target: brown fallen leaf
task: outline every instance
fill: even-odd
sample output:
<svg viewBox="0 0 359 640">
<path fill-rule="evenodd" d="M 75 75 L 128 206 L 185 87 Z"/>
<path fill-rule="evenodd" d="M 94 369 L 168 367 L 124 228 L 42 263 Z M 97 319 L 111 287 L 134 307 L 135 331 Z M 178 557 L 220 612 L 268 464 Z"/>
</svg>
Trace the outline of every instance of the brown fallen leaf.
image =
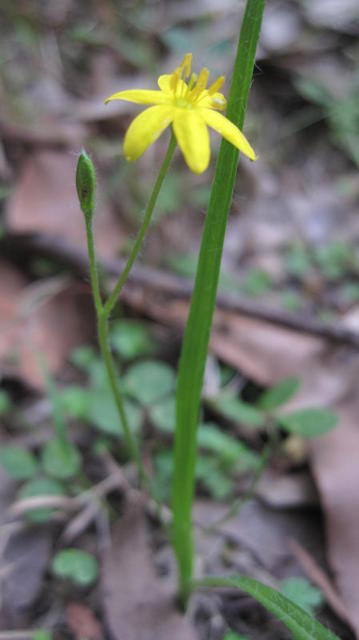
<svg viewBox="0 0 359 640">
<path fill-rule="evenodd" d="M 26 528 L 12 535 L 9 539 L 2 557 L 2 573 L 4 577 L 1 582 L 0 600 L 1 606 L 1 621 L 8 627 L 29 624 L 33 607 L 43 587 L 43 580 L 50 558 L 52 536 L 50 529 Z"/>
<path fill-rule="evenodd" d="M 300 567 L 290 548 L 290 540 L 294 539 L 304 546 L 310 548 L 314 555 L 323 561 L 323 540 L 320 525 L 320 517 L 311 509 L 302 510 L 284 509 L 273 509 L 263 505 L 258 500 L 252 500 L 244 504 L 237 515 L 216 526 L 228 511 L 228 506 L 203 499 L 196 501 L 194 511 L 196 523 L 206 528 L 214 527 L 218 532 L 242 549 L 247 549 L 256 560 L 257 568 L 264 570 L 275 579 L 281 579 L 300 572 Z M 197 533 L 199 550 L 202 547 L 200 529 Z M 209 573 L 221 572 L 221 568 L 215 567 L 214 571 L 210 566 Z M 213 562 L 213 558 L 211 554 L 208 561 Z M 242 567 L 241 572 L 246 571 L 247 567 Z"/>
<path fill-rule="evenodd" d="M 72 246 L 86 248 L 86 237 L 84 221 L 78 203 L 75 185 L 75 174 L 77 162 L 77 155 L 58 151 L 38 150 L 27 157 L 22 168 L 15 191 L 9 201 L 6 214 L 7 225 L 10 230 L 20 233 L 24 232 L 46 234 L 62 239 L 66 239 Z M 94 233 L 98 254 L 105 257 L 113 256 L 119 248 L 124 237 L 119 220 L 110 209 L 99 193 L 97 197 L 97 214 L 94 219 Z"/>
<path fill-rule="evenodd" d="M 131 505 L 123 517 L 114 525 L 111 548 L 105 554 L 102 570 L 102 580 L 103 602 L 106 620 L 111 636 L 115 640 L 196 640 L 196 634 L 186 617 L 175 608 L 174 593 L 167 581 L 156 576 L 146 533 L 146 523 L 142 507 L 138 505 Z"/>
<path fill-rule="evenodd" d="M 66 616 L 67 624 L 72 633 L 74 634 L 75 640 L 82 640 L 86 637 L 86 640 L 103 640 L 104 636 L 101 626 L 94 614 L 88 607 L 82 604 L 74 602 L 70 602 L 66 608 Z"/>
<path fill-rule="evenodd" d="M 38 357 L 42 356 L 52 374 L 58 374 L 72 350 L 77 346 L 84 343 L 94 335 L 93 313 L 91 300 L 87 288 L 82 296 L 79 289 L 65 280 L 55 278 L 29 285 L 19 271 L 5 263 L 0 263 L 0 369 L 2 374 L 18 376 L 31 387 L 44 388 L 44 376 L 39 366 Z"/>
<path fill-rule="evenodd" d="M 324 350 L 324 344 L 320 339 L 275 326 L 272 324 L 244 317 L 237 314 L 221 311 L 217 311 L 211 341 L 211 349 L 218 357 L 240 370 L 249 378 L 260 384 L 267 385 L 273 384 L 288 376 L 293 375 L 293 370 L 297 374 L 305 370 Z"/>
<path fill-rule="evenodd" d="M 358 463 L 359 441 L 359 428 L 358 424 L 359 402 L 356 393 L 348 403 L 337 410 L 339 417 L 339 426 L 327 435 L 314 441 L 311 445 L 311 465 L 320 494 L 326 522 L 327 542 L 329 560 L 334 573 L 336 584 L 339 590 L 348 613 L 349 619 L 359 639 L 359 561 L 359 468 Z"/>
</svg>

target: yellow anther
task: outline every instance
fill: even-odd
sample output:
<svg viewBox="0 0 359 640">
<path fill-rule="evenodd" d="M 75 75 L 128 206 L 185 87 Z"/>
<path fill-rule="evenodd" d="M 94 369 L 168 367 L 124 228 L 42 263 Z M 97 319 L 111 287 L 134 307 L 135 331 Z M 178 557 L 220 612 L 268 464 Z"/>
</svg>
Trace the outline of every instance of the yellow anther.
<svg viewBox="0 0 359 640">
<path fill-rule="evenodd" d="M 197 81 L 198 76 L 197 75 L 196 73 L 192 73 L 190 80 L 189 79 L 187 93 L 189 93 L 192 89 Z"/>
<path fill-rule="evenodd" d="M 200 91 L 206 90 L 205 89 L 208 81 L 209 76 L 209 72 L 208 68 L 204 67 L 200 73 L 197 83 L 196 88 Z"/>
<path fill-rule="evenodd" d="M 209 96 L 210 95 L 216 94 L 223 84 L 225 80 L 225 76 L 219 76 L 210 86 L 208 89 Z"/>
<path fill-rule="evenodd" d="M 171 76 L 170 85 L 174 93 L 176 92 L 178 81 L 180 73 L 178 68 Z"/>
<path fill-rule="evenodd" d="M 197 99 L 202 92 L 206 89 L 206 87 L 208 80 L 209 74 L 209 70 L 205 67 L 201 71 L 196 84 L 193 90 L 192 91 L 192 99 Z"/>
<path fill-rule="evenodd" d="M 189 77 L 191 72 L 192 57 L 192 53 L 186 53 L 184 57 L 181 66 L 181 68 L 183 68 L 185 72 L 185 76 L 183 77 Z"/>
</svg>

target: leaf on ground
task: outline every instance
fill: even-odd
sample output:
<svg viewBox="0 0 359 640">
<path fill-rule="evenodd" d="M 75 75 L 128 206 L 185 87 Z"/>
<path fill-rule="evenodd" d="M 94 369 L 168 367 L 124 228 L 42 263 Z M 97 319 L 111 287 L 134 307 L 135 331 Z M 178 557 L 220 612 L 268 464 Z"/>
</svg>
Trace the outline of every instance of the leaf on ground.
<svg viewBox="0 0 359 640">
<path fill-rule="evenodd" d="M 300 385 L 300 381 L 298 378 L 290 377 L 269 388 L 269 389 L 262 393 L 257 404 L 263 411 L 270 412 L 284 404 L 295 394 Z"/>
<path fill-rule="evenodd" d="M 0 463 L 9 475 L 9 476 L 19 480 L 26 480 L 35 476 L 38 472 L 38 462 L 31 452 L 23 448 L 9 445 L 10 446 L 3 446 L 0 452 Z"/>
<path fill-rule="evenodd" d="M 59 551 L 54 557 L 52 563 L 52 571 L 57 578 L 61 578 L 70 581 L 78 586 L 84 587 L 92 585 L 97 579 L 98 575 L 98 563 L 96 558 L 91 554 L 80 549 L 73 548 Z"/>
<path fill-rule="evenodd" d="M 338 419 L 335 413 L 326 408 L 309 408 L 307 409 L 302 409 L 288 415 L 280 416 L 277 418 L 280 425 L 290 432 L 306 438 L 312 438 L 320 436 L 332 430 L 338 424 Z"/>
<path fill-rule="evenodd" d="M 112 544 L 105 556 L 102 569 L 102 590 L 104 601 L 105 618 L 113 640 L 184 640 L 196 640 L 196 635 L 187 618 L 175 608 L 173 590 L 166 580 L 156 576 L 146 532 L 146 522 L 141 506 L 132 506 L 116 524 L 113 529 Z"/>
<path fill-rule="evenodd" d="M 43 373 L 39 366 L 36 353 L 45 355 L 47 365 L 52 375 L 56 375 L 62 368 L 71 351 L 93 333 L 94 328 L 90 319 L 94 316 L 90 311 L 91 297 L 78 296 L 78 287 L 70 285 L 62 279 L 54 278 L 29 286 L 21 273 L 3 261 L 0 265 L 0 358 L 2 363 L 1 370 L 9 375 L 17 376 L 31 387 L 42 389 L 45 385 Z"/>
<path fill-rule="evenodd" d="M 65 152 L 42 150 L 28 155 L 23 167 L 15 190 L 9 201 L 7 212 L 7 222 L 9 230 L 20 233 L 35 233 L 46 234 L 54 238 L 67 240 L 70 245 L 83 249 L 86 245 L 86 237 L 84 219 L 79 207 L 75 186 L 75 172 L 77 160 L 76 156 Z M 123 235 L 119 221 L 98 193 L 97 198 L 99 214 L 94 216 L 94 231 L 98 253 L 103 256 L 113 257 L 120 245 Z"/>
<path fill-rule="evenodd" d="M 309 366 L 313 359 L 319 357 L 324 348 L 321 340 L 311 336 L 296 332 L 265 322 L 222 311 L 216 311 L 215 323 L 211 341 L 211 347 L 215 354 L 226 362 L 243 372 L 247 377 L 265 386 L 280 382 L 284 378 L 299 374 Z"/>
<path fill-rule="evenodd" d="M 320 517 L 315 515 L 312 509 L 275 509 L 265 506 L 255 499 L 243 504 L 239 513 L 219 526 L 219 531 L 242 550 L 248 550 L 266 571 L 279 579 L 300 573 L 301 568 L 291 549 L 291 540 L 296 540 L 301 544 L 310 548 L 315 556 L 323 560 L 323 548 L 324 542 L 320 526 Z M 228 506 L 202 499 L 195 502 L 195 522 L 204 527 L 210 527 L 221 519 L 228 511 Z M 199 549 L 202 544 L 200 526 L 196 532 Z M 238 570 L 247 572 L 251 567 L 239 565 Z M 242 561 L 240 552 L 235 558 L 235 563 Z"/>
<path fill-rule="evenodd" d="M 79 451 L 73 444 L 54 439 L 46 443 L 42 452 L 42 463 L 46 473 L 55 478 L 62 480 L 71 478 L 79 472 L 81 465 L 81 456 Z"/>
<path fill-rule="evenodd" d="M 34 497 L 49 496 L 61 496 L 65 494 L 65 491 L 62 485 L 56 480 L 45 477 L 37 477 L 30 480 L 25 484 L 21 488 L 18 495 L 19 499 L 25 499 Z M 27 512 L 26 516 L 28 520 L 34 523 L 43 523 L 50 519 L 54 511 L 52 508 L 44 507 L 39 507 Z"/>
<path fill-rule="evenodd" d="M 2 559 L 3 569 L 6 573 L 6 580 L 1 581 L 1 612 L 8 626 L 16 625 L 16 627 L 28 624 L 36 601 L 42 589 L 44 577 L 50 558 L 52 542 L 51 530 L 42 528 L 26 528 L 11 536 L 5 548 Z"/>
<path fill-rule="evenodd" d="M 70 602 L 66 608 L 66 616 L 67 624 L 74 636 L 75 640 L 82 640 L 85 638 L 88 640 L 103 640 L 104 636 L 101 626 L 99 622 L 92 611 L 86 606 L 77 602 Z"/>
<path fill-rule="evenodd" d="M 354 395 L 353 400 L 343 408 L 338 410 L 339 420 L 339 426 L 331 432 L 311 444 L 311 458 L 312 468 L 319 491 L 326 519 L 327 543 L 329 559 L 339 589 L 348 612 L 348 616 L 357 634 L 359 634 L 359 564 L 355 559 L 359 557 L 359 469 L 358 462 L 359 440 L 358 418 L 359 412 L 359 404 Z"/>
<path fill-rule="evenodd" d="M 128 394 L 135 398 L 141 404 L 145 405 L 152 404 L 166 396 L 174 390 L 176 380 L 175 373 L 172 367 L 163 362 L 154 360 L 140 362 L 133 365 L 128 369 L 123 379 L 124 388 Z"/>
</svg>

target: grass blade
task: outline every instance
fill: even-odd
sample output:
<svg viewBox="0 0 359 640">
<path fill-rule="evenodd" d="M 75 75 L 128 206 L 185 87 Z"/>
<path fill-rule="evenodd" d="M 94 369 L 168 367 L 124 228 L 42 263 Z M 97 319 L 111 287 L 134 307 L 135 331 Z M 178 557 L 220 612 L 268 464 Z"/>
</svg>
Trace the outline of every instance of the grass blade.
<svg viewBox="0 0 359 640">
<path fill-rule="evenodd" d="M 295 640 L 340 640 L 337 636 L 313 618 L 303 609 L 274 589 L 251 578 L 242 576 L 227 578 L 222 578 L 210 577 L 194 582 L 194 587 L 222 587 L 231 588 L 235 587 L 250 595 L 281 621 L 292 633 Z"/>
<path fill-rule="evenodd" d="M 183 343 L 178 375 L 176 409 L 175 456 L 174 480 L 172 498 L 174 520 L 173 531 L 173 541 L 179 572 L 180 591 L 183 602 L 187 601 L 189 594 L 189 585 L 192 574 L 193 554 L 192 525 L 191 518 L 196 458 L 196 436 L 202 384 L 216 297 L 224 238 L 238 163 L 238 150 L 226 141 L 222 140 L 205 223 L 191 306 Z M 265 0 L 247 0 L 246 8 L 241 29 L 228 102 L 227 117 L 241 129 L 243 125 Z"/>
</svg>

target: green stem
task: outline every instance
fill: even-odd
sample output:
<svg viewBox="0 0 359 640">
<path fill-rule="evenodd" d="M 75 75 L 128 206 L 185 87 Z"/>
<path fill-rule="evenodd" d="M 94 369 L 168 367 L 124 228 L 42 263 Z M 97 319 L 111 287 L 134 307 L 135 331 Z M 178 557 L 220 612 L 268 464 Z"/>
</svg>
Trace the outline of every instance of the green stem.
<svg viewBox="0 0 359 640">
<path fill-rule="evenodd" d="M 85 219 L 86 227 L 87 241 L 89 261 L 91 281 L 92 290 L 95 307 L 96 314 L 98 318 L 102 311 L 103 307 L 100 291 L 98 272 L 97 264 L 95 255 L 94 242 L 92 228 L 92 216 L 87 216 Z"/>
<path fill-rule="evenodd" d="M 146 479 L 146 474 L 134 439 L 131 432 L 127 419 L 124 407 L 122 396 L 118 386 L 115 366 L 111 352 L 109 337 L 108 319 L 105 313 L 101 298 L 97 266 L 95 254 L 91 217 L 86 217 L 86 226 L 88 250 L 92 290 L 97 319 L 99 344 L 108 379 L 115 403 L 123 429 L 127 446 L 131 457 L 135 460 L 142 480 Z"/>
<path fill-rule="evenodd" d="M 172 496 L 173 518 L 173 542 L 178 567 L 180 596 L 185 607 L 190 594 L 193 565 L 193 539 L 192 508 L 195 477 L 197 428 L 203 379 L 216 297 L 225 232 L 236 175 L 239 151 L 223 139 L 221 144 L 203 235 L 191 306 L 183 343 L 179 367 L 176 400 L 176 422 L 173 489 Z M 228 104 L 227 117 L 242 129 L 253 70 L 257 43 L 259 35 L 265 0 L 247 0 L 238 46 Z"/>
<path fill-rule="evenodd" d="M 111 351 L 109 340 L 109 333 L 108 320 L 102 309 L 98 317 L 98 333 L 100 348 L 108 379 L 115 403 L 120 419 L 124 433 L 126 442 L 131 458 L 133 458 L 137 465 L 141 481 L 143 481 L 149 489 L 150 481 L 144 469 L 141 457 L 138 450 L 137 446 L 130 429 L 125 410 L 122 395 L 118 385 L 115 366 Z"/>
<path fill-rule="evenodd" d="M 141 481 L 145 484 L 151 494 L 151 482 L 145 471 L 139 451 L 130 429 L 125 410 L 122 394 L 118 386 L 115 363 L 112 356 L 109 338 L 109 316 L 115 305 L 120 292 L 127 278 L 138 253 L 150 223 L 153 211 L 162 185 L 176 147 L 176 140 L 172 131 L 167 152 L 158 175 L 146 209 L 143 222 L 124 270 L 111 294 L 105 303 L 102 303 L 95 252 L 92 227 L 93 211 L 85 216 L 91 282 L 97 319 L 99 344 L 109 383 L 121 423 L 130 456 L 134 459 L 137 465 Z"/>
<path fill-rule="evenodd" d="M 144 238 L 148 229 L 156 202 L 164 180 L 171 162 L 176 146 L 176 139 L 172 130 L 170 140 L 166 155 L 164 159 L 155 183 L 145 211 L 143 222 L 124 269 L 118 281 L 104 306 L 104 311 L 106 318 L 110 315 L 116 303 L 121 290 L 128 276 L 137 256 Z"/>
</svg>

